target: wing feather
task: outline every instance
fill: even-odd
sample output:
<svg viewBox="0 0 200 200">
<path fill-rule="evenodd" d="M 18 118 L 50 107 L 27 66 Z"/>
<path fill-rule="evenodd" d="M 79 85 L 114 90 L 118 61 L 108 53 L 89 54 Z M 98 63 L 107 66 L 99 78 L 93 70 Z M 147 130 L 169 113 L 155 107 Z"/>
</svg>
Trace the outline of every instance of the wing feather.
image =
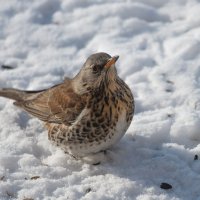
<svg viewBox="0 0 200 200">
<path fill-rule="evenodd" d="M 28 100 L 27 100 L 20 102 L 15 102 L 16 105 L 23 108 L 25 110 L 32 115 L 38 118 L 43 121 L 51 123 L 63 123 L 67 125 L 69 125 L 74 122 L 79 115 L 83 109 L 86 103 L 86 99 L 82 96 L 79 95 L 74 92 L 71 86 L 70 82 L 71 81 L 66 79 L 64 83 L 51 88 L 39 93 L 38 95 L 35 95 L 35 98 Z M 67 84 L 65 83 L 68 82 Z M 30 91 L 29 94 L 30 96 Z"/>
</svg>

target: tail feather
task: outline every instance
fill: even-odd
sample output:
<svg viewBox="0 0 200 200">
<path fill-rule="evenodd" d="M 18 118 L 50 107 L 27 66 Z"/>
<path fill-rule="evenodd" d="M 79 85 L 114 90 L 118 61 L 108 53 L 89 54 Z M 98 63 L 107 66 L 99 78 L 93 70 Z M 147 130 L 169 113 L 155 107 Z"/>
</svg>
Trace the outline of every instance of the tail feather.
<svg viewBox="0 0 200 200">
<path fill-rule="evenodd" d="M 3 88 L 1 89 L 0 90 L 0 96 L 7 98 L 12 99 L 19 103 L 20 102 L 22 102 L 27 100 L 31 100 L 37 97 L 41 92 L 45 91 L 46 90 L 32 91 L 26 91 L 10 88 Z"/>
<path fill-rule="evenodd" d="M 25 92 L 20 90 L 9 88 L 2 88 L 4 89 L 0 89 L 0 96 L 15 100 L 16 101 L 22 101 L 25 94 Z"/>
</svg>

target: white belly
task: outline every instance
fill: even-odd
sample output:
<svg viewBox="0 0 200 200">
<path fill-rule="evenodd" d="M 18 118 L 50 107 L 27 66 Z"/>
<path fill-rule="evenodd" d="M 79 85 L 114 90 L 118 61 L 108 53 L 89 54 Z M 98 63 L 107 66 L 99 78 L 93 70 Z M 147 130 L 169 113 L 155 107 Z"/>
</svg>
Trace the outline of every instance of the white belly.
<svg viewBox="0 0 200 200">
<path fill-rule="evenodd" d="M 114 133 L 114 134 L 110 140 L 108 140 L 108 147 L 111 146 L 120 140 L 125 133 L 128 128 L 129 125 L 126 120 L 126 114 L 125 110 L 123 111 L 121 112 L 123 113 L 121 113 L 117 123 L 116 126 Z"/>
</svg>

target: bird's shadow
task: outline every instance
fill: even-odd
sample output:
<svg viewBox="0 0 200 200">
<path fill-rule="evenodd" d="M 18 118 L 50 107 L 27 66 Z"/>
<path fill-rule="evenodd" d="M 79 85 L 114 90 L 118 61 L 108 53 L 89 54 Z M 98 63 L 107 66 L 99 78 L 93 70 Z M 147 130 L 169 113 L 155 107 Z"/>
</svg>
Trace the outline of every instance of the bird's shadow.
<svg viewBox="0 0 200 200">
<path fill-rule="evenodd" d="M 18 118 L 17 122 L 21 129 L 25 129 L 28 125 L 29 120 L 31 119 L 30 115 L 25 112 L 21 111 L 18 113 Z"/>
<path fill-rule="evenodd" d="M 157 187 L 159 187 L 158 178 L 160 175 L 160 180 L 165 180 L 165 174 L 162 178 L 162 173 L 165 169 L 163 168 L 163 164 L 159 165 L 159 162 L 155 162 L 156 164 L 154 165 L 154 160 L 158 160 L 166 157 L 161 149 L 162 144 L 159 144 L 156 146 L 151 147 L 151 145 L 147 146 L 151 139 L 143 136 L 139 136 L 135 137 L 131 136 L 127 136 L 122 139 L 116 146 L 111 149 L 107 151 L 107 157 L 108 157 L 107 161 L 98 165 L 93 167 L 93 170 L 91 170 L 91 176 L 95 176 L 102 175 L 111 174 L 116 177 L 122 178 L 130 181 L 137 182 L 142 184 L 151 186 L 157 184 Z M 155 180 L 152 179 L 153 176 L 155 176 Z"/>
</svg>

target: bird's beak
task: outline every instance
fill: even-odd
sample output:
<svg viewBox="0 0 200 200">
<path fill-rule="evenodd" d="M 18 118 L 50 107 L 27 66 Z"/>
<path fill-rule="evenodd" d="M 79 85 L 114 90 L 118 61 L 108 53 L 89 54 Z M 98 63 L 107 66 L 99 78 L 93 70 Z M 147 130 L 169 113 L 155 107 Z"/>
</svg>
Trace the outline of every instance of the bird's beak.
<svg viewBox="0 0 200 200">
<path fill-rule="evenodd" d="M 105 66 L 106 69 L 110 68 L 113 64 L 115 64 L 119 57 L 117 54 L 116 56 L 114 56 L 108 60 L 108 61 Z"/>
</svg>

